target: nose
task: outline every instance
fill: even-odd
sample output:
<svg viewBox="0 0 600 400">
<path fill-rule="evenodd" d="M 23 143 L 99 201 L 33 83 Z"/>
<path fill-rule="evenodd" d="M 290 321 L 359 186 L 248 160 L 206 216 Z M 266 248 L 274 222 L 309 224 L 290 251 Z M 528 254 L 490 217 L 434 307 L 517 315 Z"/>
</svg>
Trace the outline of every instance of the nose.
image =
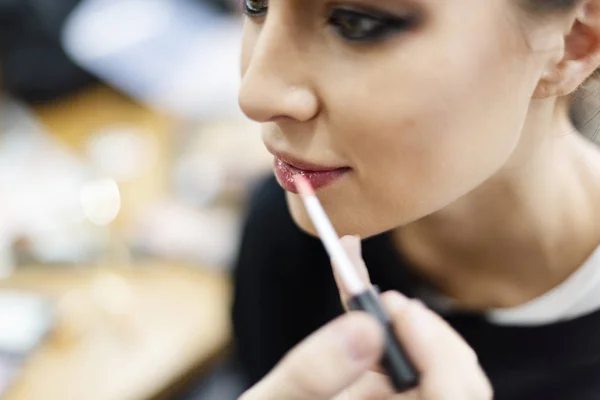
<svg viewBox="0 0 600 400">
<path fill-rule="evenodd" d="M 242 110 L 250 119 L 260 122 L 266 122 L 287 119 L 303 122 L 311 120 L 319 113 L 319 100 L 311 85 L 309 74 L 311 68 L 307 64 L 308 54 L 303 54 L 302 49 L 308 47 L 298 44 L 298 35 L 293 32 L 292 24 L 277 19 L 274 13 L 269 15 L 262 26 L 255 26 L 253 21 L 249 21 L 245 33 L 242 55 L 242 82 L 239 94 L 239 104 Z"/>
</svg>

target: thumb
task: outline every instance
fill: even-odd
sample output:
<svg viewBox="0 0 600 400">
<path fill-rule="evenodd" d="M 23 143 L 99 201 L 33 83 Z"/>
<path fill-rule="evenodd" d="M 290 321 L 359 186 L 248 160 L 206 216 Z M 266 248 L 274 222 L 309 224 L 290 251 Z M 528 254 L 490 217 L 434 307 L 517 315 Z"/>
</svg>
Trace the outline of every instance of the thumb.
<svg viewBox="0 0 600 400">
<path fill-rule="evenodd" d="M 365 313 L 350 313 L 338 318 L 310 336 L 292 350 L 264 379 L 242 396 L 241 400 L 285 399 L 290 400 L 329 400 L 353 383 L 379 360 L 383 349 L 384 339 L 382 329 L 375 319 Z"/>
</svg>

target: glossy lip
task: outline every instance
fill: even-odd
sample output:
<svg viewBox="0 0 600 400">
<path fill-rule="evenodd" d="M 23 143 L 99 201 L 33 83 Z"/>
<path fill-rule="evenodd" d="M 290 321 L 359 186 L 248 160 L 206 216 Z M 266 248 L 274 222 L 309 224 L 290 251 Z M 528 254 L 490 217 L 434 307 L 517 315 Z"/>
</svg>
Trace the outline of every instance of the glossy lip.
<svg viewBox="0 0 600 400">
<path fill-rule="evenodd" d="M 271 148 L 267 145 L 267 150 L 276 158 L 293 167 L 299 170 L 302 170 L 308 172 L 328 172 L 346 168 L 349 168 L 346 166 L 328 166 L 318 165 L 313 163 L 307 162 L 286 153 L 276 151 Z"/>
<path fill-rule="evenodd" d="M 274 151 L 270 149 L 268 151 L 274 155 L 274 169 L 276 177 L 280 185 L 286 190 L 292 193 L 298 193 L 294 180 L 295 175 L 301 175 L 308 179 L 315 190 L 333 183 L 351 171 L 351 168 L 344 166 L 323 166 L 300 160 L 287 154 Z"/>
</svg>

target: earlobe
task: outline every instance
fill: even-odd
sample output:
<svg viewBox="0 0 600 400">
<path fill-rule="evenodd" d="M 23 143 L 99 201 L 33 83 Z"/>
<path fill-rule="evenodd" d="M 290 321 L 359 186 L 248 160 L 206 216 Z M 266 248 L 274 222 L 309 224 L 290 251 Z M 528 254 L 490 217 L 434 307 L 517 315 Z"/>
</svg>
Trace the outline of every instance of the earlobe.
<svg viewBox="0 0 600 400">
<path fill-rule="evenodd" d="M 562 95 L 566 91 L 565 87 L 565 83 L 564 76 L 560 71 L 558 66 L 555 66 L 553 70 L 543 76 L 537 86 L 534 92 L 532 97 L 536 99 L 542 99 L 550 97 L 557 97 Z"/>
<path fill-rule="evenodd" d="M 534 92 L 532 97 L 535 99 L 543 99 L 549 97 L 548 92 L 547 86 L 544 82 L 540 81 Z"/>
</svg>

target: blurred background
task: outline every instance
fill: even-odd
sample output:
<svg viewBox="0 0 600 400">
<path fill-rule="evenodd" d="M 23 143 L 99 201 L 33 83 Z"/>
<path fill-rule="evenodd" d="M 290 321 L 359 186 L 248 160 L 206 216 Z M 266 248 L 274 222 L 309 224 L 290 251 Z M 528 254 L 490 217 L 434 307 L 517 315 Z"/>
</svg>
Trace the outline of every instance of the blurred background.
<svg viewBox="0 0 600 400">
<path fill-rule="evenodd" d="M 241 25 L 237 0 L 0 0 L 0 399 L 25 400 L 235 399 L 243 385 L 230 358 L 230 272 L 237 248 L 246 197 L 255 181 L 269 173 L 271 159 L 259 141 L 258 126 L 242 117 L 235 100 L 239 83 L 238 58 Z"/>
</svg>

